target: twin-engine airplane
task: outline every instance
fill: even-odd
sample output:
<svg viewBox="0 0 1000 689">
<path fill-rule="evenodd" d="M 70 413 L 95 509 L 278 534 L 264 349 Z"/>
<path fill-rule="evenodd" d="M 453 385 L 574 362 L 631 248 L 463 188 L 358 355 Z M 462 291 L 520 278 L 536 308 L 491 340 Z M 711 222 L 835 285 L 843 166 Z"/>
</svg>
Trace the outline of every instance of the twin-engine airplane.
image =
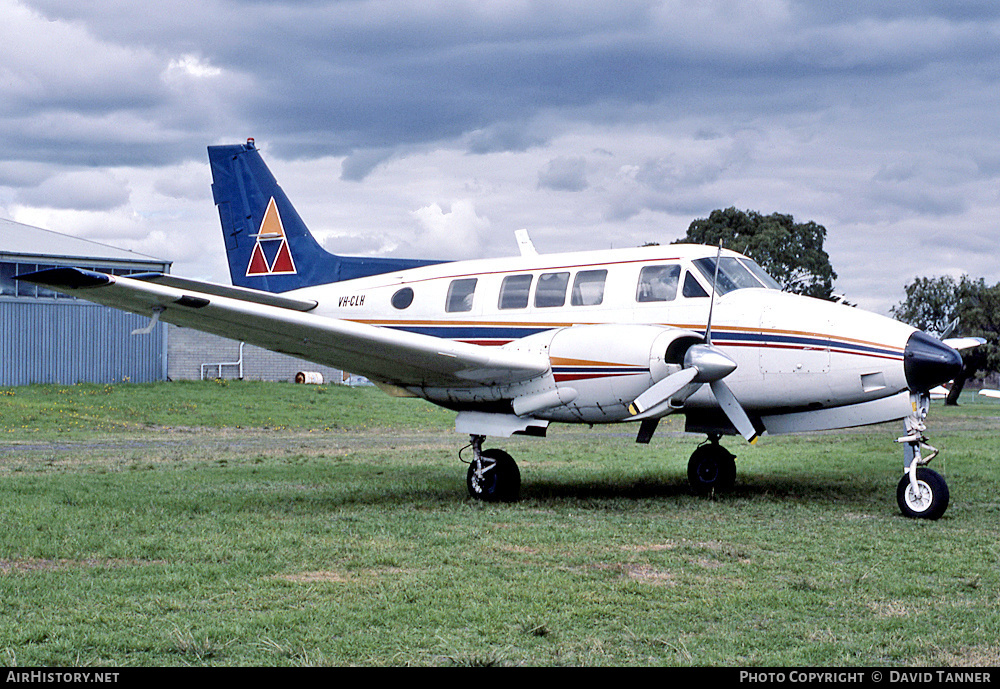
<svg viewBox="0 0 1000 689">
<path fill-rule="evenodd" d="M 221 220 L 233 287 L 159 274 L 116 276 L 81 269 L 55 268 L 20 277 L 91 301 L 246 342 L 365 376 L 390 394 L 419 397 L 457 412 L 456 429 L 471 436 L 472 457 L 466 478 L 471 497 L 490 501 L 515 500 L 520 486 L 519 468 L 505 451 L 482 448 L 486 436 L 543 435 L 551 422 L 598 424 L 635 421 L 638 443 L 649 443 L 662 416 L 684 413 L 687 431 L 706 433 L 709 439 L 695 450 L 688 465 L 688 479 L 699 493 L 730 488 L 735 480 L 734 456 L 719 444 L 721 435 L 737 433 L 753 443 L 760 435 L 825 430 L 904 419 L 904 472 L 897 489 L 898 505 L 906 516 L 936 519 L 946 511 L 950 493 L 941 475 L 924 466 L 936 453 L 923 436 L 930 389 L 957 376 L 963 363 L 957 350 L 907 325 L 858 309 L 787 293 L 750 258 L 721 248 L 681 245 L 538 255 L 524 232 L 519 232 L 520 257 L 451 262 L 337 256 L 319 246 L 249 140 L 246 145 L 209 146 L 214 198 Z"/>
</svg>

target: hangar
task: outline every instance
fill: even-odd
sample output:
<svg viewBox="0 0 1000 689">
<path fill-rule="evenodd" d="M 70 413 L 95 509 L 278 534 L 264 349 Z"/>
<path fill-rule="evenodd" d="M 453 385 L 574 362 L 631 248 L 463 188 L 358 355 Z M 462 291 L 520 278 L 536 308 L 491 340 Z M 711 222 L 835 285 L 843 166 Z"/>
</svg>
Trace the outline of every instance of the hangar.
<svg viewBox="0 0 1000 689">
<path fill-rule="evenodd" d="M 16 280 L 14 276 L 59 266 L 87 268 L 118 275 L 148 272 L 169 272 L 172 262 L 0 218 L 0 387 L 38 383 L 74 384 L 78 382 L 110 383 L 213 378 L 283 381 L 294 381 L 299 373 L 321 374 L 323 382 L 357 384 L 359 379 L 305 361 L 189 329 L 158 323 L 148 334 L 132 335 L 133 330 L 146 328 L 150 319 L 99 305 Z"/>
<path fill-rule="evenodd" d="M 101 306 L 14 279 L 18 275 L 58 266 L 72 266 L 95 269 L 120 275 L 141 272 L 169 272 L 171 262 L 0 218 L 0 386 L 40 383 L 114 382 L 119 381 L 147 382 L 165 379 L 167 369 L 167 341 L 165 327 L 160 323 L 148 335 L 132 337 L 131 332 L 148 324 L 149 319 Z"/>
</svg>

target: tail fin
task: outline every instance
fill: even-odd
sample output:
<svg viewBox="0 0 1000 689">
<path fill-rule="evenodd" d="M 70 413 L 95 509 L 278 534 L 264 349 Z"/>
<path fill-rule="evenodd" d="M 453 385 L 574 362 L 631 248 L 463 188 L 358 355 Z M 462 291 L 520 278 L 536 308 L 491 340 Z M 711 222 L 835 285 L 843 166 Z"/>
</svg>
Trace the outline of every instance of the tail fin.
<svg viewBox="0 0 1000 689">
<path fill-rule="evenodd" d="M 439 261 L 339 256 L 324 250 L 312 235 L 274 178 L 250 138 L 246 144 L 208 147 L 213 179 L 213 197 L 219 211 L 233 285 L 271 292 L 283 292 L 295 289 L 429 265 Z"/>
</svg>

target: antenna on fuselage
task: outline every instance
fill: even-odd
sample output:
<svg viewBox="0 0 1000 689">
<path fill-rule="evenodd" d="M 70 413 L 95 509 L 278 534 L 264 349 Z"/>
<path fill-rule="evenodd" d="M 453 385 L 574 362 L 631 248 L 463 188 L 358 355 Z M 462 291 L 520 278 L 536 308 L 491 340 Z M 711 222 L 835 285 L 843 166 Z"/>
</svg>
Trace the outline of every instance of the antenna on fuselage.
<svg viewBox="0 0 1000 689">
<path fill-rule="evenodd" d="M 721 257 L 722 246 L 720 241 L 717 254 L 712 286 L 711 302 L 706 327 L 704 343 L 691 345 L 685 353 L 681 370 L 667 376 L 650 387 L 636 398 L 629 407 L 630 413 L 639 421 L 655 420 L 669 412 L 672 397 L 690 384 L 708 384 L 722 411 L 740 435 L 753 444 L 758 436 L 756 428 L 738 400 L 723 379 L 737 369 L 737 363 L 724 352 L 711 344 L 711 324 Z M 649 437 L 653 431 L 647 425 L 639 437 Z M 688 392 L 684 399 L 692 393 Z"/>
<path fill-rule="evenodd" d="M 719 267 L 721 260 L 721 255 L 722 245 L 720 241 L 714 268 L 714 274 L 713 278 L 709 312 L 707 322 L 705 336 L 705 343 L 711 345 L 711 326 L 715 300 L 716 296 L 716 288 L 719 271 Z"/>
<path fill-rule="evenodd" d="M 520 253 L 522 257 L 529 256 L 537 256 L 538 254 L 528 234 L 527 229 L 520 229 L 515 231 L 515 237 L 518 243 Z"/>
</svg>

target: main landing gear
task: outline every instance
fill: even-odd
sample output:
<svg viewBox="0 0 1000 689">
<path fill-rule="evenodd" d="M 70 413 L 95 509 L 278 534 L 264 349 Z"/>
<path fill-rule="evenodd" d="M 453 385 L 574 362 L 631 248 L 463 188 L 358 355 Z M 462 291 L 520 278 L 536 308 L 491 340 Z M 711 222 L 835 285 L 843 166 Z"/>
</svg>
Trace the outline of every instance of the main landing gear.
<svg viewBox="0 0 1000 689">
<path fill-rule="evenodd" d="M 516 463 L 509 454 L 499 449 L 483 449 L 484 436 L 472 434 L 470 443 L 474 454 L 467 471 L 467 486 L 470 497 L 487 502 L 512 502 L 517 500 L 521 482 L 519 470 Z M 691 456 L 688 466 L 688 480 L 695 492 L 702 495 L 725 492 L 733 488 L 736 476 L 735 456 L 719 444 L 719 435 L 710 435 L 708 442 L 699 446 Z"/>
<path fill-rule="evenodd" d="M 905 420 L 907 435 L 896 440 L 905 448 L 905 472 L 897 487 L 897 502 L 902 513 L 908 517 L 934 520 L 941 517 L 947 509 L 950 497 L 947 484 L 941 475 L 925 466 L 938 454 L 938 450 L 927 444 L 927 439 L 923 434 L 929 399 L 922 395 L 914 404 L 914 413 Z M 512 502 L 518 499 L 521 480 L 518 466 L 509 454 L 499 449 L 482 449 L 485 436 L 471 435 L 473 457 L 469 464 L 467 475 L 467 488 L 472 498 L 488 502 Z M 719 444 L 720 436 L 713 434 L 692 453 L 688 465 L 688 480 L 695 493 L 708 495 L 726 492 L 734 488 L 736 475 L 735 456 Z"/>
<path fill-rule="evenodd" d="M 904 473 L 897 486 L 897 502 L 902 513 L 907 517 L 936 520 L 942 516 L 948 507 L 950 496 L 947 485 L 943 477 L 935 471 L 924 466 L 938 454 L 938 450 L 927 443 L 927 439 L 923 433 L 926 429 L 924 422 L 929 408 L 929 395 L 914 393 L 911 397 L 913 413 L 904 420 L 907 435 L 896 440 L 904 446 Z"/>
<path fill-rule="evenodd" d="M 508 453 L 498 449 L 482 450 L 482 444 L 485 439 L 483 435 L 471 435 L 471 444 L 473 451 L 473 458 L 469 464 L 467 475 L 467 487 L 471 497 L 487 502 L 512 502 L 517 500 L 520 488 L 520 473 L 516 463 Z"/>
<path fill-rule="evenodd" d="M 689 483 L 696 493 L 703 495 L 729 491 L 734 487 L 736 475 L 735 456 L 719 444 L 720 435 L 712 434 L 709 438 L 708 442 L 701 445 L 691 455 L 688 465 L 688 477 Z"/>
</svg>

